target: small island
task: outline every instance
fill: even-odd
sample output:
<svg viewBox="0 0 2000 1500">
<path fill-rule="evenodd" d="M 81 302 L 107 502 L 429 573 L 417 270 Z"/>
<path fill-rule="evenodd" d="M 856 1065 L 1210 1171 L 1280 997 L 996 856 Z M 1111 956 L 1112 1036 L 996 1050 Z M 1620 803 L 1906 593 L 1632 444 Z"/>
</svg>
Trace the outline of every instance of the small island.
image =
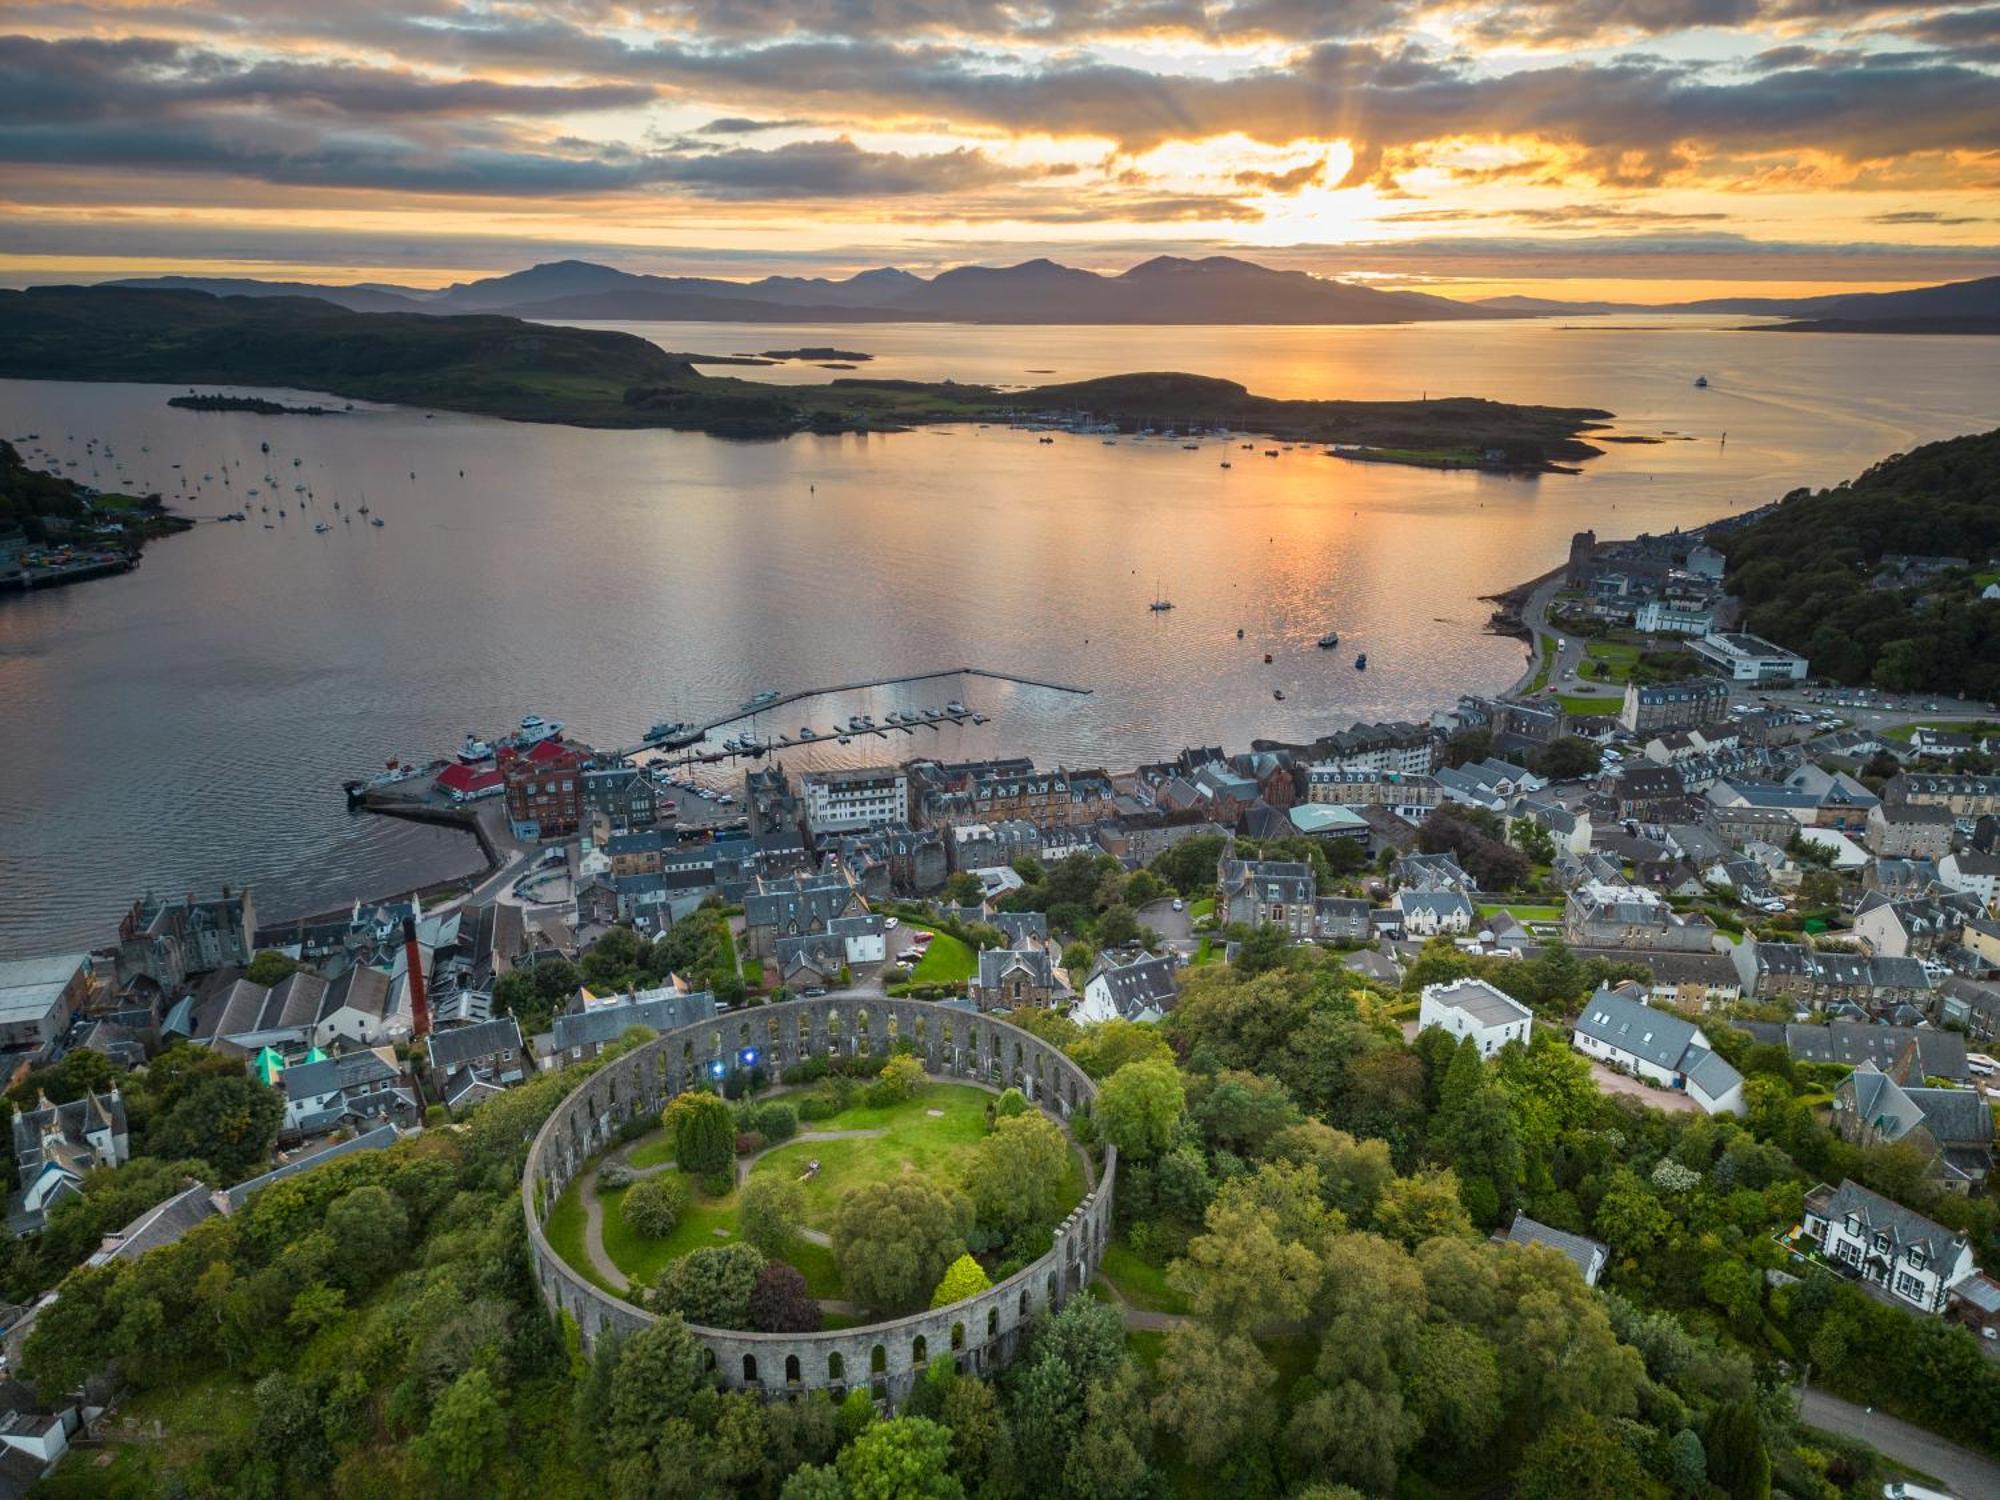
<svg viewBox="0 0 2000 1500">
<path fill-rule="evenodd" d="M 760 351 L 763 359 L 774 361 L 801 361 L 820 362 L 832 360 L 853 363 L 870 362 L 873 356 L 867 353 L 823 346 L 813 346 L 793 349 Z"/>
<path fill-rule="evenodd" d="M 320 416 L 334 414 L 331 409 L 317 405 L 292 406 L 262 398 L 218 394 L 203 395 L 191 394 L 169 398 L 167 405 L 182 409 L 205 412 L 243 412 L 260 415 L 293 415 Z"/>
</svg>

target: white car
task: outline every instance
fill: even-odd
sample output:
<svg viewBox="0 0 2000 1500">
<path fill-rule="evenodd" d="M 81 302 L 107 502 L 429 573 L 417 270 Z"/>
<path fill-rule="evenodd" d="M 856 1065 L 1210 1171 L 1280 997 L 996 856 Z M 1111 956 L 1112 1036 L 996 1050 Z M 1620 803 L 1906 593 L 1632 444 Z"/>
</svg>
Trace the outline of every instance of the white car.
<svg viewBox="0 0 2000 1500">
<path fill-rule="evenodd" d="M 892 931 L 897 930 L 900 925 L 899 918 L 892 915 L 885 918 L 884 926 L 886 931 Z"/>
<path fill-rule="evenodd" d="M 1185 908 L 1185 903 L 1183 899 L 1178 897 L 1173 899 L 1171 905 L 1171 909 L 1175 912 L 1182 912 Z"/>
</svg>

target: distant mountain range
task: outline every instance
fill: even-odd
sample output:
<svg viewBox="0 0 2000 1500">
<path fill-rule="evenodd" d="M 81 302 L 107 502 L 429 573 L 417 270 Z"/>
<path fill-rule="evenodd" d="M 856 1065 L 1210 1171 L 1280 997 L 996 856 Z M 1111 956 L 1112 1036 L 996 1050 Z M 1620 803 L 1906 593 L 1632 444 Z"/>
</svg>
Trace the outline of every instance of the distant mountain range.
<svg viewBox="0 0 2000 1500">
<path fill-rule="evenodd" d="M 1424 293 L 1384 291 L 1220 256 L 1197 259 L 1160 256 L 1113 275 L 1037 259 L 1006 267 L 967 266 L 925 277 L 887 266 L 842 279 L 772 276 L 751 282 L 637 274 L 586 261 L 566 260 L 435 290 L 372 284 L 350 286 L 182 276 L 127 279 L 110 286 L 199 291 L 220 295 L 314 297 L 357 312 L 494 313 L 544 321 L 696 321 L 816 323 L 903 321 L 1039 324 L 1349 324 L 1666 312 L 1735 314 L 1806 319 L 1849 330 L 1862 323 L 1906 321 L 1912 331 L 1988 332 L 2000 313 L 2000 276 L 1912 290 L 1798 298 L 1723 298 L 1668 304 L 1642 304 L 1507 296 L 1466 303 Z"/>
</svg>

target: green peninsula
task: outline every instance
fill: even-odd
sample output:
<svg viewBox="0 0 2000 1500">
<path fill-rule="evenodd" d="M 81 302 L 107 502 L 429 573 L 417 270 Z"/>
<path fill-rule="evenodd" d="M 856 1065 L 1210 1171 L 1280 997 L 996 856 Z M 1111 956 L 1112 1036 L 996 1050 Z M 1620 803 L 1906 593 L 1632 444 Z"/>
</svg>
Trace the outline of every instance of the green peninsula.
<svg viewBox="0 0 2000 1500">
<path fill-rule="evenodd" d="M 1610 412 L 1450 398 L 1412 402 L 1295 401 L 1256 396 L 1235 382 L 1179 373 L 1134 374 L 1012 391 L 981 385 L 843 377 L 824 385 L 782 387 L 701 373 L 687 360 L 632 334 L 533 323 L 506 316 L 354 312 L 313 298 L 216 296 L 190 291 L 94 287 L 47 287 L 0 292 L 0 377 L 272 386 L 520 420 L 589 426 L 678 428 L 738 438 L 770 438 L 798 433 L 895 430 L 921 424 L 1050 416 L 1118 428 L 1232 428 L 1281 440 L 1361 446 L 1390 461 L 1464 464 L 1533 471 L 1594 456 L 1601 451 L 1578 436 L 1608 419 Z"/>
</svg>

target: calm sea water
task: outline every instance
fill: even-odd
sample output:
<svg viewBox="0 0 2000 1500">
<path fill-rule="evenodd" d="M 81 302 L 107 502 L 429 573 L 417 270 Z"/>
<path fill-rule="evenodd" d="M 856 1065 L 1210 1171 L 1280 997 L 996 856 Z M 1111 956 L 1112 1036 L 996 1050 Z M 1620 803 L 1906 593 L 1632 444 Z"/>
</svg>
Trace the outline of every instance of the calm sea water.
<svg viewBox="0 0 2000 1500">
<path fill-rule="evenodd" d="M 746 444 L 664 432 L 595 432 L 382 408 L 320 419 L 175 412 L 161 386 L 0 382 L 0 435 L 34 434 L 85 479 L 162 489 L 192 515 L 252 506 L 250 525 L 208 525 L 156 544 L 131 576 L 0 601 L 0 953 L 101 942 L 132 895 L 251 882 L 266 913 L 307 911 L 454 875 L 477 863 L 466 839 L 345 813 L 338 782 L 395 756 L 425 757 L 539 711 L 598 744 L 629 743 L 655 718 L 706 718 L 754 693 L 968 664 L 1088 685 L 1087 698 L 970 680 L 798 705 L 759 725 L 767 734 L 960 697 L 994 722 L 892 743 L 894 755 L 1026 753 L 1046 764 L 1127 766 L 1195 742 L 1242 746 L 1258 734 L 1301 738 L 1363 718 L 1424 714 L 1462 691 L 1501 689 L 1520 671 L 1521 645 L 1482 634 L 1486 595 L 1555 565 L 1580 527 L 1613 536 L 1690 524 L 1848 475 L 1894 449 L 1994 424 L 2000 340 L 1762 335 L 1666 320 L 1586 331 L 1541 324 L 1348 329 L 1069 329 L 631 325 L 669 348 L 718 353 L 820 343 L 879 354 L 870 373 L 1021 384 L 1137 369 L 1193 369 L 1276 395 L 1475 395 L 1611 408 L 1619 431 L 1674 439 L 1611 449 L 1581 477 L 1509 481 L 1222 448 L 968 428 Z M 821 763 L 893 753 L 874 741 L 816 752 Z M 737 373 L 786 381 L 837 373 L 790 366 Z M 342 523 L 365 499 L 386 526 Z M 1313 648 L 1329 627 L 1343 636 L 1338 653 Z M 1150 613 L 1158 589 L 1178 607 Z"/>
</svg>

